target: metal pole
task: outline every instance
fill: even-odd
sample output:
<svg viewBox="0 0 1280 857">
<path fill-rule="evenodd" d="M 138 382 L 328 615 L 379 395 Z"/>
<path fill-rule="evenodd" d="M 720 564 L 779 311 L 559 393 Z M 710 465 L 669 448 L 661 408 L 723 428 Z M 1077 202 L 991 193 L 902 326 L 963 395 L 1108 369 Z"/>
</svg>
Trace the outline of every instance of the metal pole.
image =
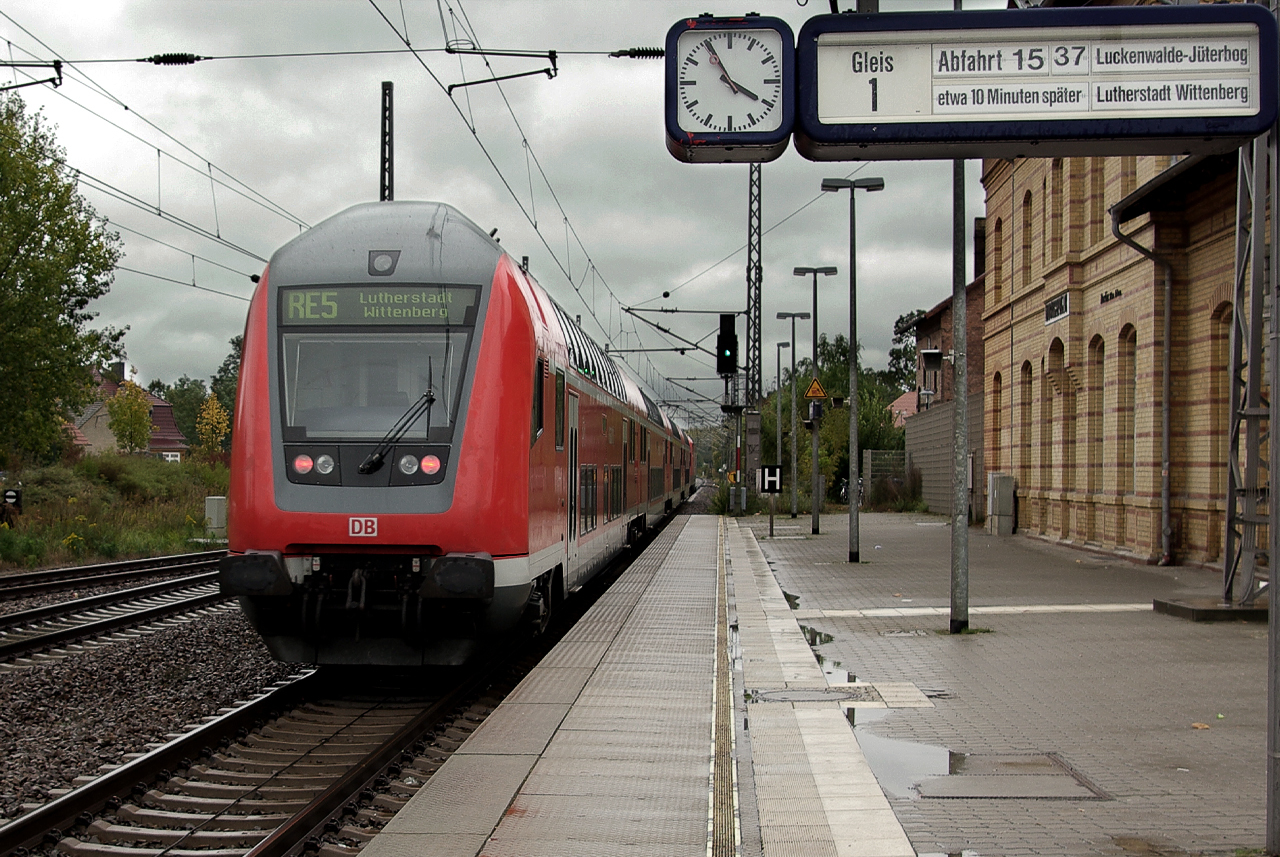
<svg viewBox="0 0 1280 857">
<path fill-rule="evenodd" d="M 950 632 L 954 634 L 963 632 L 969 627 L 968 495 L 967 477 L 969 456 L 967 366 L 967 299 L 965 277 L 965 210 L 964 159 L 954 159 L 953 164 L 953 284 L 952 321 L 954 362 L 953 367 L 953 465 Z"/>
<path fill-rule="evenodd" d="M 811 532 L 814 536 L 820 533 L 819 504 L 819 421 L 815 418 L 812 422 L 811 443 L 812 454 L 811 477 Z M 812 364 L 813 378 L 818 379 L 818 310 L 817 270 L 812 273 L 813 283 L 813 321 Z"/>
<path fill-rule="evenodd" d="M 1280 853 L 1280 605 L 1275 595 L 1269 592 L 1268 628 L 1269 632 L 1268 663 L 1268 723 L 1266 777 L 1266 851 L 1270 854 Z M 1280 324 L 1277 320 L 1275 307 L 1280 306 L 1280 276 L 1275 255 L 1280 249 L 1280 218 L 1276 214 L 1276 191 L 1280 181 L 1280 166 L 1277 162 L 1277 138 L 1280 128 L 1274 125 L 1264 147 L 1259 143 L 1256 157 L 1268 157 L 1269 186 L 1266 190 L 1271 230 L 1271 241 L 1268 250 L 1272 315 L 1270 326 L 1269 380 L 1272 393 L 1270 397 L 1269 427 L 1280 426 L 1280 399 L 1274 392 L 1280 389 Z M 1270 558 L 1280 557 L 1280 504 L 1269 491 L 1268 500 L 1269 542 Z M 1280 475 L 1280 443 L 1275 443 L 1274 436 L 1269 448 L 1268 486 L 1273 486 Z M 1276 585 L 1273 559 L 1270 585 Z M 1263 193 L 1262 188 L 1255 188 L 1255 193 Z M 1255 227 L 1260 233 L 1261 224 Z"/>
<path fill-rule="evenodd" d="M 782 391 L 781 386 L 781 367 L 780 356 L 782 348 L 782 343 L 778 343 L 775 350 L 776 356 L 777 380 L 776 425 L 776 454 L 778 463 L 781 464 L 782 460 L 782 412 L 781 395 Z"/>
<path fill-rule="evenodd" d="M 848 189 L 850 195 L 849 220 L 849 389 L 848 393 L 850 414 L 849 431 L 849 482 L 848 489 L 849 515 L 848 561 L 855 564 L 860 562 L 859 534 L 859 505 L 858 384 L 856 285 L 856 188 L 852 186 Z"/>
<path fill-rule="evenodd" d="M 791 510 L 790 517 L 794 520 L 798 515 L 798 493 L 797 428 L 796 371 L 796 349 L 795 345 L 796 329 L 796 318 L 792 314 L 791 321 L 791 436 L 790 440 L 791 464 Z"/>
</svg>

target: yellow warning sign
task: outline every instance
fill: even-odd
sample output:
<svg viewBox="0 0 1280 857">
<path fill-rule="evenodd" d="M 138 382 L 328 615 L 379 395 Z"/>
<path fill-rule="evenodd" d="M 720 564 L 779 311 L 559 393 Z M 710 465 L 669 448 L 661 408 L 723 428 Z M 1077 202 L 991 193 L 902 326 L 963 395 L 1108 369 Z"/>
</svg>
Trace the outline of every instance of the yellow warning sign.
<svg viewBox="0 0 1280 857">
<path fill-rule="evenodd" d="M 828 398 L 827 394 L 817 378 L 814 378 L 804 394 L 805 399 L 824 399 Z"/>
</svg>

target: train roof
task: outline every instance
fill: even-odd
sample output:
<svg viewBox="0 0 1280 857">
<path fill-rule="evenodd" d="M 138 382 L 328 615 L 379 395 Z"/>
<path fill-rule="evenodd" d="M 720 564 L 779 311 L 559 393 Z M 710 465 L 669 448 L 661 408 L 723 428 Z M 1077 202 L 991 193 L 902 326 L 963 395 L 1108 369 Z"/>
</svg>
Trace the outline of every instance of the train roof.
<svg viewBox="0 0 1280 857">
<path fill-rule="evenodd" d="M 279 285 L 297 282 L 318 283 L 362 282 L 373 274 L 371 253 L 397 251 L 395 268 L 385 274 L 399 281 L 475 283 L 488 286 L 503 250 L 487 233 L 457 209 L 445 203 L 416 201 L 358 203 L 320 222 L 278 249 L 271 257 L 270 270 L 273 283 Z M 449 246 L 449 252 L 440 252 L 440 246 Z"/>
<path fill-rule="evenodd" d="M 548 295 L 563 333 L 569 352 L 570 363 L 585 376 L 617 398 L 646 413 L 650 420 L 662 426 L 678 438 L 684 435 L 671 418 L 633 381 L 624 374 L 610 355 L 589 336 L 581 328 L 557 302 Z"/>
</svg>

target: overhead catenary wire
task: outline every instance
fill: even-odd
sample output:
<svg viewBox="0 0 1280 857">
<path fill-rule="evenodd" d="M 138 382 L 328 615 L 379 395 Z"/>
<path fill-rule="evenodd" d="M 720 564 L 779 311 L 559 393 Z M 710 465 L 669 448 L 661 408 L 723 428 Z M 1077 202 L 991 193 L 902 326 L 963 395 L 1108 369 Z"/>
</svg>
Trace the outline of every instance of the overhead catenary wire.
<svg viewBox="0 0 1280 857">
<path fill-rule="evenodd" d="M 199 153 L 169 132 L 138 112 L 133 110 L 123 101 L 82 71 L 74 68 L 76 63 L 68 60 L 0 8 L 0 17 L 4 18 L 64 64 L 68 78 L 80 77 L 89 88 L 97 92 L 103 97 L 135 116 L 142 122 L 199 160 L 208 163 L 209 159 Z M 303 220 L 290 212 L 282 206 L 225 170 L 218 167 L 219 172 L 281 216 L 301 226 L 307 225 Z M 22 50 L 34 57 L 33 52 Z"/>
<path fill-rule="evenodd" d="M 240 300 L 248 303 L 251 298 L 238 295 L 199 285 L 194 282 L 187 282 L 141 270 L 120 265 L 116 265 L 115 270 L 127 272 L 175 284 Z"/>
<path fill-rule="evenodd" d="M 369 0 L 371 6 L 400 40 L 413 50 L 415 58 L 435 83 L 449 98 L 451 104 L 467 126 L 477 144 L 511 197 L 515 202 L 556 265 L 574 290 L 599 328 L 606 341 L 613 344 L 609 332 L 574 282 L 569 270 L 535 222 L 530 211 L 521 201 L 510 182 L 479 135 L 479 130 L 468 118 L 456 100 L 449 96 L 448 87 L 430 67 L 378 5 L 376 0 Z M 531 146 L 529 146 L 529 155 L 562 214 L 567 219 L 566 212 Z M 522 139 L 527 144 L 527 138 L 500 84 L 495 84 Z M 568 227 L 590 266 L 595 266 L 570 221 Z M 468 37 L 473 45 L 480 44 L 463 11 L 463 22 L 470 31 Z M 602 276 L 601 282 L 613 300 L 621 303 Z M 646 384 L 656 392 L 659 387 L 651 382 Z M 656 370 L 652 363 L 646 359 L 651 370 Z"/>
<path fill-rule="evenodd" d="M 155 206 L 93 175 L 72 166 L 63 158 L 50 158 L 51 162 L 60 167 L 73 171 L 77 180 L 83 182 L 91 189 L 140 209 L 218 244 L 261 262 L 267 262 L 265 258 L 224 238 L 218 236 L 169 212 L 158 212 Z M 14 139 L 5 129 L 0 129 L 0 142 L 6 142 L 14 146 L 14 150 L 19 156 L 37 163 L 40 163 L 21 147 L 21 141 Z"/>
<path fill-rule="evenodd" d="M 527 137 L 501 85 L 495 81 L 495 85 L 520 135 L 521 140 L 538 171 L 541 178 L 557 207 L 561 211 L 567 232 L 571 234 L 585 258 L 586 266 L 598 274 L 595 264 L 567 214 L 555 189 L 528 141 Z M 534 229 L 570 283 L 573 284 L 573 278 L 569 267 L 571 253 L 567 247 L 566 254 L 566 261 L 562 264 L 550 247 L 549 243 L 533 223 Z M 480 47 L 478 38 L 462 3 L 458 0 L 457 5 L 468 33 L 470 42 L 483 58 L 484 51 Z M 575 285 L 575 290 L 590 314 L 603 333 L 607 342 L 612 343 L 607 327 L 596 314 L 594 304 L 587 302 L 579 287 Z M 600 282 L 604 287 L 611 301 L 621 307 L 622 303 L 603 276 L 599 275 Z M 653 373 L 658 373 L 658 369 L 648 357 L 643 357 L 643 361 L 647 364 L 651 378 Z M 483 59 L 491 74 L 495 74 L 487 59 Z M 454 13 L 449 0 L 442 1 L 449 6 L 451 18 Z M 649 386 L 656 391 L 659 385 L 650 382 Z M 644 51 L 646 55 L 652 56 L 654 51 Z M 437 8 L 441 7 L 442 0 L 437 0 Z M 443 12 L 441 11 L 442 24 L 443 26 Z M 566 234 L 566 245 L 568 242 L 568 234 Z M 658 378 L 665 378 L 660 373 Z M 526 220 L 530 216 L 526 213 Z M 639 337 L 639 330 L 635 332 Z M 533 200 L 531 192 L 531 205 Z"/>
</svg>

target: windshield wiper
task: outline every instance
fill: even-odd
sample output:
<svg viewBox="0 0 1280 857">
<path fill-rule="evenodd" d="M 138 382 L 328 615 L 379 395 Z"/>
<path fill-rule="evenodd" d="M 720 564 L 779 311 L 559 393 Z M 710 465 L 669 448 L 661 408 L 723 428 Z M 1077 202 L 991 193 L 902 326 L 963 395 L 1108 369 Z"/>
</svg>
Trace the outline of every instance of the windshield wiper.
<svg viewBox="0 0 1280 857">
<path fill-rule="evenodd" d="M 429 368 L 429 379 L 427 389 L 396 422 L 375 448 L 358 467 L 358 472 L 364 476 L 377 471 L 382 465 L 387 454 L 395 444 L 399 442 L 423 413 L 426 413 L 426 436 L 429 441 L 430 427 L 430 415 L 431 409 L 436 400 L 433 390 Z"/>
</svg>

